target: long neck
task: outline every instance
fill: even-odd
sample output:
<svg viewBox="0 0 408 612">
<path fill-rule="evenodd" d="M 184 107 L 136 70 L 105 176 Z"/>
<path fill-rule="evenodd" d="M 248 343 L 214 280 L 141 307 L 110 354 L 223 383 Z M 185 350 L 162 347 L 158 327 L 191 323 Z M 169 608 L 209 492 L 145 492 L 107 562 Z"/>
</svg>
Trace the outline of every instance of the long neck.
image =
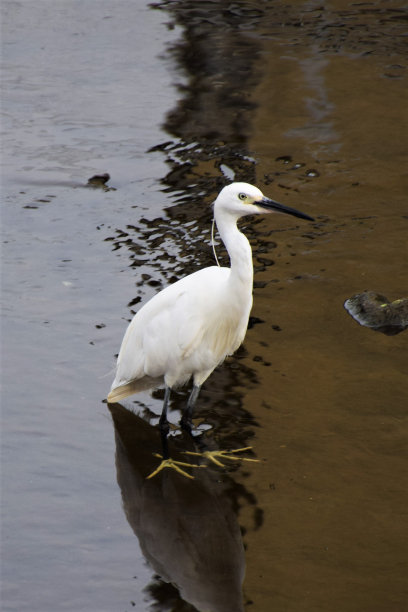
<svg viewBox="0 0 408 612">
<path fill-rule="evenodd" d="M 230 280 L 239 284 L 244 284 L 249 288 L 252 294 L 253 275 L 252 252 L 249 242 L 243 233 L 240 232 L 237 226 L 237 219 L 230 214 L 222 211 L 217 211 L 215 217 L 217 226 L 222 240 L 229 254 L 231 273 Z"/>
</svg>

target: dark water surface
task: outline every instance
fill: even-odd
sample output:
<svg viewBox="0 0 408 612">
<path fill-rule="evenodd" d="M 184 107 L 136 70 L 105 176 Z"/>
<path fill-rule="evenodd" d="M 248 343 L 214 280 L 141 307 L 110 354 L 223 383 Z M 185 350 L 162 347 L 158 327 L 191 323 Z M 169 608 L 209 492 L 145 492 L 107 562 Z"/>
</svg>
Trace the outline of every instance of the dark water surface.
<svg viewBox="0 0 408 612">
<path fill-rule="evenodd" d="M 407 107 L 407 12 L 398 2 L 269 2 L 179 1 L 148 4 L 142 1 L 2 1 L 3 120 L 2 175 L 2 611 L 268 612 L 401 612 L 407 609 L 406 567 L 407 549 L 407 331 L 389 336 L 359 325 L 342 306 L 346 299 L 370 289 L 391 301 L 407 296 Z M 242 222 L 254 250 L 255 281 L 253 314 L 244 346 L 205 382 L 194 420 L 211 448 L 253 447 L 260 464 L 245 462 L 195 471 L 194 482 L 167 472 L 148 482 L 145 477 L 155 467 L 162 391 L 135 396 L 123 406 L 104 404 L 122 335 L 139 302 L 191 271 L 214 262 L 210 246 L 211 203 L 219 189 L 232 179 L 255 183 L 268 195 L 315 217 L 313 224 L 277 215 Z M 89 176 L 109 171 L 111 191 L 86 187 Z M 192 445 L 175 430 L 170 443 L 175 458 Z M 187 391 L 174 395 L 171 418 L 177 424 Z M 217 251 L 224 265 L 228 260 L 220 244 Z"/>
</svg>

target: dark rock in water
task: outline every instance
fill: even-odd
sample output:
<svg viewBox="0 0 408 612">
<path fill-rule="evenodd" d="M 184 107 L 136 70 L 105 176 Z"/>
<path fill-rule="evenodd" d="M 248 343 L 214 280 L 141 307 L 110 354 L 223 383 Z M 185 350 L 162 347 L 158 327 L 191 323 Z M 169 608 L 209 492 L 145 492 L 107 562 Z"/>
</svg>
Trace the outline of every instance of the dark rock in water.
<svg viewBox="0 0 408 612">
<path fill-rule="evenodd" d="M 107 173 L 106 173 L 99 175 L 95 175 L 88 179 L 87 187 L 95 188 L 95 189 L 99 188 L 104 190 L 105 191 L 115 190 L 115 188 L 109 187 L 105 184 L 110 180 L 110 175 Z"/>
<path fill-rule="evenodd" d="M 93 185 L 99 185 L 104 184 L 110 179 L 110 175 L 107 173 L 106 173 L 99 175 L 95 175 L 88 179 L 88 184 Z"/>
<path fill-rule="evenodd" d="M 402 298 L 391 302 L 384 296 L 372 291 L 366 291 L 363 293 L 355 295 L 345 301 L 344 306 L 347 311 L 360 325 L 368 327 L 376 331 L 381 332 L 387 335 L 395 335 L 405 330 L 408 326 L 408 298 Z"/>
</svg>

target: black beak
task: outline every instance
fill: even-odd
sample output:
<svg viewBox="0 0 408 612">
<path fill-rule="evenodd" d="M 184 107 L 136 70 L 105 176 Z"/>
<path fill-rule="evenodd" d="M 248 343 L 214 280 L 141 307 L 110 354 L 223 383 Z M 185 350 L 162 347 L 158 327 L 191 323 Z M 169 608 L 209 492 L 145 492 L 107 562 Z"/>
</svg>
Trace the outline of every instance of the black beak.
<svg viewBox="0 0 408 612">
<path fill-rule="evenodd" d="M 303 219 L 307 220 L 314 221 L 314 218 L 295 209 L 284 205 L 266 197 L 263 197 L 261 201 L 256 202 L 257 205 L 263 208 L 268 209 L 287 214 Z"/>
</svg>

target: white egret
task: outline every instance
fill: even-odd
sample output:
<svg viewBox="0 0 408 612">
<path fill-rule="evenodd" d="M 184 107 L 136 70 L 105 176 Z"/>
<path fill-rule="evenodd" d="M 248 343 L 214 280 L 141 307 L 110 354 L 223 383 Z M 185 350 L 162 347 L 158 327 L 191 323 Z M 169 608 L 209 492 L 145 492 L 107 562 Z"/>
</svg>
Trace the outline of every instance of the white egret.
<svg viewBox="0 0 408 612">
<path fill-rule="evenodd" d="M 193 409 L 203 383 L 224 359 L 235 352 L 244 340 L 252 304 L 253 276 L 252 251 L 247 239 L 237 226 L 238 219 L 244 216 L 276 211 L 313 221 L 312 217 L 265 197 L 259 189 L 247 183 L 232 183 L 222 189 L 214 203 L 214 217 L 220 235 L 230 257 L 230 267 L 211 266 L 197 271 L 167 287 L 152 298 L 137 312 L 128 327 L 123 339 L 117 362 L 116 375 L 107 399 L 109 403 L 117 402 L 139 391 L 164 385 L 165 393 L 160 425 L 163 441 L 167 436 L 169 429 L 167 413 L 171 390 L 185 384 L 193 376 L 193 387 L 181 420 L 181 427 L 191 434 Z M 178 467 L 168 456 L 167 445 L 163 444 L 163 461 L 160 467 Z M 220 456 L 226 456 L 226 452 L 220 451 Z"/>
</svg>

